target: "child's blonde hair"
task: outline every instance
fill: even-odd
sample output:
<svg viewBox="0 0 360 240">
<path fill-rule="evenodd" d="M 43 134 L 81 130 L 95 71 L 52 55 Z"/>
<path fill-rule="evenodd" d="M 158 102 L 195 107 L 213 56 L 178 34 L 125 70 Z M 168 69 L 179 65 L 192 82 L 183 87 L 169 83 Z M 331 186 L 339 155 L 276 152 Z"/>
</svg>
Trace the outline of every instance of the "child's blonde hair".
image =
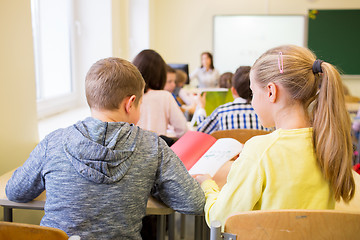
<svg viewBox="0 0 360 240">
<path fill-rule="evenodd" d="M 86 75 L 85 84 L 86 96 L 89 107 L 98 110 L 111 110 L 118 109 L 119 105 L 123 100 L 124 98 L 132 95 L 136 96 L 135 102 L 136 106 L 143 94 L 143 90 L 145 86 L 145 82 L 141 74 L 135 66 L 126 60 L 118 58 L 105 58 L 107 59 L 102 59 L 93 64 Z"/>
<path fill-rule="evenodd" d="M 289 93 L 292 98 L 302 103 L 305 109 L 308 110 L 313 129 L 313 143 L 319 165 L 325 178 L 329 181 L 337 201 L 341 198 L 346 202 L 350 201 L 354 194 L 355 190 L 355 185 L 351 169 L 352 154 L 353 152 L 351 136 L 351 124 L 348 112 L 345 107 L 344 93 L 342 81 L 339 72 L 330 63 L 322 62 L 320 69 L 323 73 L 313 72 L 313 65 L 317 57 L 308 49 L 291 45 L 286 45 L 275 48 L 269 50 L 260 57 L 254 64 L 252 71 L 258 84 L 264 87 L 270 82 L 281 84 Z"/>
<path fill-rule="evenodd" d="M 179 69 L 175 69 L 176 74 L 176 78 L 175 82 L 177 87 L 178 87 L 186 83 L 187 79 L 187 75 L 185 71 Z"/>
</svg>

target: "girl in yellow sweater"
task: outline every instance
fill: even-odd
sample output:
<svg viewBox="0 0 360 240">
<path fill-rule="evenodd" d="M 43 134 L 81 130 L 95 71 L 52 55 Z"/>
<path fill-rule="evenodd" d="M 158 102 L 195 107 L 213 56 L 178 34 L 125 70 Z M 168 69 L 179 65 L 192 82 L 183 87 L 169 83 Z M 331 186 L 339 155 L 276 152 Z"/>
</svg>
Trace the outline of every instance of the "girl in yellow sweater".
<svg viewBox="0 0 360 240">
<path fill-rule="evenodd" d="M 250 75 L 251 87 L 253 94 L 252 105 L 258 115 L 263 126 L 268 128 L 275 127 L 275 131 L 267 135 L 257 136 L 247 141 L 239 157 L 233 164 L 227 178 L 227 182 L 221 190 L 209 175 L 200 175 L 196 176 L 206 195 L 205 217 L 208 224 L 214 220 L 218 220 L 224 225 L 226 219 L 230 214 L 241 211 L 268 209 L 333 209 L 337 200 L 343 199 L 346 203 L 354 196 L 355 186 L 351 170 L 352 144 L 350 134 L 350 121 L 345 105 L 341 79 L 337 70 L 329 63 L 317 60 L 314 54 L 308 49 L 296 46 L 287 45 L 271 49 L 262 55 L 253 65 Z"/>
</svg>

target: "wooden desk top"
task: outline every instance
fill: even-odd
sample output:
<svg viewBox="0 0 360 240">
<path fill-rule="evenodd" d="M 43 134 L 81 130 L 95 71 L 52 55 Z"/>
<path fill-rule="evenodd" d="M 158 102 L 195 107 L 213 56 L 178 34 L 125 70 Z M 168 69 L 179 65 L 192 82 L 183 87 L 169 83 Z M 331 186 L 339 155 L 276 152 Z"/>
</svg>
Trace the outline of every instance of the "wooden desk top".
<svg viewBox="0 0 360 240">
<path fill-rule="evenodd" d="M 43 210 L 46 198 L 46 193 L 45 191 L 32 201 L 27 203 L 18 203 L 8 200 L 5 191 L 6 184 L 7 182 L 11 177 L 14 171 L 15 170 L 8 172 L 1 176 L 0 177 L 0 205 L 2 206 L 15 208 L 30 209 L 39 210 Z M 174 210 L 170 208 L 161 202 L 157 200 L 152 197 L 149 197 L 147 204 L 146 214 L 149 215 L 166 215 L 170 214 L 174 212 Z"/>
</svg>

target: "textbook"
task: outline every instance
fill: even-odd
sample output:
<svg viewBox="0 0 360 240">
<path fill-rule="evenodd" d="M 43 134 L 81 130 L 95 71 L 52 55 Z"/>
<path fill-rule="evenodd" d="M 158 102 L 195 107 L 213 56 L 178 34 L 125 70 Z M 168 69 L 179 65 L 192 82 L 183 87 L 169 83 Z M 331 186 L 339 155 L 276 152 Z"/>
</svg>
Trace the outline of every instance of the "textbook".
<svg viewBox="0 0 360 240">
<path fill-rule="evenodd" d="M 234 101 L 234 99 L 230 89 L 220 88 L 214 89 L 203 89 L 203 92 L 206 92 L 206 98 L 205 109 L 207 116 L 210 116 L 213 111 L 218 107 L 226 103 Z"/>
<path fill-rule="evenodd" d="M 223 138 L 217 139 L 210 135 L 205 133 L 193 131 L 188 131 L 178 140 L 170 147 L 177 155 L 184 164 L 190 175 L 199 174 L 209 174 L 213 177 L 219 168 L 220 170 L 224 163 L 232 159 L 237 156 L 241 151 L 243 145 L 238 141 L 232 138 Z"/>
</svg>

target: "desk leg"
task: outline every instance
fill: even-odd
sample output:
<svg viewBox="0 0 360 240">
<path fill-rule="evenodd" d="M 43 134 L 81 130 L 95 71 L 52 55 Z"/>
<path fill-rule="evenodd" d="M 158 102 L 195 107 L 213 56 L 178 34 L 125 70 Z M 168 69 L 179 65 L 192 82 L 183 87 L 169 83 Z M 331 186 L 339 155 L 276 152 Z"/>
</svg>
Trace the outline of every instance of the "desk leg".
<svg viewBox="0 0 360 240">
<path fill-rule="evenodd" d="M 166 223 L 165 225 L 166 221 L 166 215 L 157 215 L 157 234 L 156 239 L 159 240 L 163 240 L 165 239 Z"/>
<path fill-rule="evenodd" d="M 180 239 L 184 239 L 185 237 L 185 221 L 186 215 L 184 214 L 180 214 Z"/>
<path fill-rule="evenodd" d="M 4 215 L 4 221 L 11 222 L 13 221 L 13 211 L 11 210 L 14 210 L 10 207 L 3 207 Z"/>
<path fill-rule="evenodd" d="M 169 221 L 168 219 L 169 224 L 168 229 L 168 240 L 175 240 L 175 213 L 173 213 L 169 215 L 168 216 Z"/>
<path fill-rule="evenodd" d="M 205 218 L 206 217 L 202 216 L 202 238 L 205 240 L 210 239 L 210 230 L 205 220 Z"/>
<path fill-rule="evenodd" d="M 202 239 L 202 230 L 203 216 L 196 215 L 195 218 L 195 224 L 194 239 L 198 240 Z"/>
</svg>

